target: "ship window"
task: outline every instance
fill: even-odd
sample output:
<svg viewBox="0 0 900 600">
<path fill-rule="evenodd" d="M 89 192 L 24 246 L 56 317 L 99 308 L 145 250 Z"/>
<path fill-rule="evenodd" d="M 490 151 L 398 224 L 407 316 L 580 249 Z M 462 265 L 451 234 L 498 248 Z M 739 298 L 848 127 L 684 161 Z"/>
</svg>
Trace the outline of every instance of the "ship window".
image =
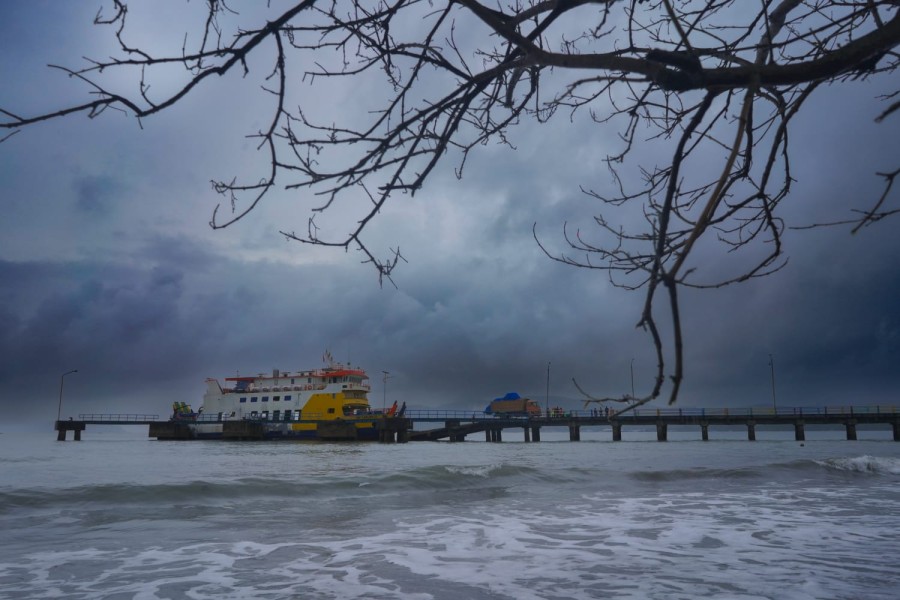
<svg viewBox="0 0 900 600">
<path fill-rule="evenodd" d="M 267 402 L 269 401 L 269 397 L 267 396 L 263 396 L 262 398 L 262 402 Z"/>
<path fill-rule="evenodd" d="M 291 400 L 292 396 L 290 395 L 286 395 L 284 398 L 284 400 L 285 402 L 289 402 Z"/>
<path fill-rule="evenodd" d="M 293 378 L 291 378 L 291 383 L 292 385 L 295 384 L 295 379 Z"/>
<path fill-rule="evenodd" d="M 279 401 L 281 397 L 279 396 L 274 396 L 273 399 L 273 401 Z"/>
<path fill-rule="evenodd" d="M 327 413 L 329 414 L 333 414 L 335 413 L 335 409 L 332 407 L 333 408 L 328 408 Z"/>
<path fill-rule="evenodd" d="M 253 403 L 254 403 L 258 401 L 258 397 L 254 396 L 255 397 L 251 397 L 250 402 Z"/>
<path fill-rule="evenodd" d="M 273 413 L 272 418 L 274 420 L 279 420 L 280 418 L 280 412 L 279 410 L 275 410 Z"/>
<path fill-rule="evenodd" d="M 247 399 L 247 397 L 241 397 L 239 401 L 242 403 L 246 403 Z"/>
</svg>

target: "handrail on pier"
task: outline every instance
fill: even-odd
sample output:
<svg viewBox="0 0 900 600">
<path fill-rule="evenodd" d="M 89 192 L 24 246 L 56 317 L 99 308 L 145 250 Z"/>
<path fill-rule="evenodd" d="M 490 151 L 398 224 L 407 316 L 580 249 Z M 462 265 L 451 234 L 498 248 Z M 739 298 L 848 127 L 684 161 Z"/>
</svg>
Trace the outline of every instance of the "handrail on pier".
<svg viewBox="0 0 900 600">
<path fill-rule="evenodd" d="M 88 414 L 78 414 L 78 421 L 120 422 L 138 422 L 155 421 L 159 419 L 159 415 L 137 414 L 121 414 L 99 413 L 92 413 Z"/>
</svg>

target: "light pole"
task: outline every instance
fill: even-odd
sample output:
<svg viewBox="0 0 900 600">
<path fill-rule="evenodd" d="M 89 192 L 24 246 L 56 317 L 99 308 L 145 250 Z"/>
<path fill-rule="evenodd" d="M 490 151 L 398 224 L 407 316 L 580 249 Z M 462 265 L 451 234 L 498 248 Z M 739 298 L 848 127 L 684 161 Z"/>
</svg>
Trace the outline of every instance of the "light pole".
<svg viewBox="0 0 900 600">
<path fill-rule="evenodd" d="M 60 378 L 60 386 L 59 397 L 58 412 L 57 421 L 59 421 L 61 416 L 61 407 L 63 394 L 63 390 L 64 380 L 65 376 L 73 373 L 77 373 L 78 371 L 77 369 L 73 369 L 62 374 Z"/>
<path fill-rule="evenodd" d="M 389 377 L 389 371 L 382 371 L 383 375 L 383 409 L 382 414 L 384 414 L 386 407 L 386 393 L 387 381 Z"/>
<path fill-rule="evenodd" d="M 547 417 L 551 416 L 550 415 L 549 399 L 550 377 L 550 371 L 551 363 L 552 362 L 548 361 L 547 368 L 546 391 L 546 398 L 545 400 Z"/>
<path fill-rule="evenodd" d="M 773 354 L 769 354 L 770 359 L 769 364 L 771 371 L 772 392 L 773 404 L 773 410 L 776 415 L 777 413 L 776 396 L 774 362 Z"/>
<path fill-rule="evenodd" d="M 633 367 L 635 358 L 631 358 L 631 380 L 632 398 L 636 397 L 635 396 L 634 383 L 634 374 Z"/>
</svg>

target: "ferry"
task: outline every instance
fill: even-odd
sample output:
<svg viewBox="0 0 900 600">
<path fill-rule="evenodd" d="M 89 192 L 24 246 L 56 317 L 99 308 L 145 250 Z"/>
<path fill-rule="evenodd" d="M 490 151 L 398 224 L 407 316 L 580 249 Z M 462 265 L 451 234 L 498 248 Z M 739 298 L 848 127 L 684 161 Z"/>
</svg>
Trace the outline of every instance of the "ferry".
<svg viewBox="0 0 900 600">
<path fill-rule="evenodd" d="M 248 376 L 225 377 L 223 383 L 214 378 L 207 378 L 202 406 L 196 413 L 187 404 L 176 402 L 167 427 L 157 427 L 158 439 L 279 439 L 340 440 L 378 440 L 378 421 L 386 417 L 401 417 L 405 406 L 398 411 L 396 403 L 388 410 L 373 410 L 368 402 L 369 378 L 363 369 L 334 361 L 326 351 L 324 368 L 288 372 L 275 369 L 271 372 Z"/>
</svg>

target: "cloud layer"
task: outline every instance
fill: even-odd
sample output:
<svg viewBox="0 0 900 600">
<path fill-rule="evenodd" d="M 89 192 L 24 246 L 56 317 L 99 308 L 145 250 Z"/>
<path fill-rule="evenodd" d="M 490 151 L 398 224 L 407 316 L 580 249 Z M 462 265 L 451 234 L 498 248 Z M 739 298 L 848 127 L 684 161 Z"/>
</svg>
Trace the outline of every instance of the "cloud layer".
<svg viewBox="0 0 900 600">
<path fill-rule="evenodd" d="M 42 124 L 0 145 L 0 190 L 5 218 L 0 223 L 0 273 L 5 289 L 0 301 L 0 400 L 13 421 L 54 418 L 60 374 L 76 367 L 80 372 L 66 379 L 66 415 L 87 412 L 167 413 L 172 400 L 199 403 L 205 377 L 316 367 L 324 349 L 367 369 L 373 380 L 372 404 L 384 399 L 380 372 L 390 371 L 387 396 L 416 407 L 481 409 L 492 398 L 512 390 L 544 400 L 549 362 L 551 402 L 581 408 L 573 378 L 593 394 L 617 396 L 630 392 L 633 367 L 637 394 L 648 392 L 656 367 L 649 336 L 636 328 L 644 296 L 612 287 L 603 273 L 563 266 L 546 258 L 531 236 L 534 223 L 547 247 L 563 250 L 563 224 L 589 231 L 600 208 L 578 188 L 608 188 L 612 181 L 602 162 L 607 142 L 562 119 L 546 126 L 522 125 L 510 138 L 517 150 L 492 145 L 475 151 L 460 182 L 448 162 L 418 195 L 393 200 L 367 235 L 368 244 L 385 253 L 398 246 L 408 262 L 396 270 L 395 286 L 379 287 L 374 271 L 357 252 L 330 251 L 286 242 L 278 230 L 302 229 L 313 200 L 295 192 L 278 192 L 248 218 L 225 230 L 211 231 L 206 224 L 218 199 L 208 181 L 243 169 L 256 153 L 244 137 L 264 96 L 240 91 L 242 118 L 235 118 L 233 102 L 218 100 L 230 81 L 218 84 L 173 112 L 139 125 L 121 113 Z M 777 400 L 784 405 L 891 404 L 900 383 L 900 245 L 890 220 L 851 237 L 847 227 L 787 232 L 788 266 L 772 276 L 722 290 L 683 292 L 687 368 L 681 401 L 684 406 L 767 405 L 772 401 L 769 355 L 774 355 Z M 876 171 L 887 169 L 900 153 L 898 120 L 874 127 L 876 89 L 861 83 L 823 91 L 794 132 L 796 186 L 786 218 L 823 222 L 846 217 L 847 199 L 863 210 L 881 193 Z M 89 53 L 92 12 L 65 5 L 42 36 L 20 36 L 16 24 L 36 20 L 40 7 L 7 6 L 2 35 L 19 36 L 0 60 L 0 79 L 13 83 L 0 92 L 0 107 L 33 113 L 71 97 L 72 84 L 40 67 Z M 728 256 L 719 247 L 698 254 L 696 267 L 713 275 L 728 271 Z M 353 219 L 338 211 L 335 227 L 349 229 Z"/>
</svg>

